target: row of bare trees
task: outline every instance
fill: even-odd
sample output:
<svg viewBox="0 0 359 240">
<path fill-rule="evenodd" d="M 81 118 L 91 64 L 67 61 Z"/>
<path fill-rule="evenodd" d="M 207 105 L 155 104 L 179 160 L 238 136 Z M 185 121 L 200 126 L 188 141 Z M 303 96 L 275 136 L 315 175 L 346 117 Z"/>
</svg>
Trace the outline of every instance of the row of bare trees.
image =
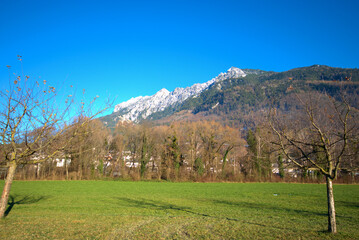
<svg viewBox="0 0 359 240">
<path fill-rule="evenodd" d="M 105 128 L 100 121 L 94 120 L 81 129 L 82 132 L 72 139 L 72 143 L 64 148 L 62 152 L 47 161 L 34 165 L 29 164 L 18 170 L 18 178 L 31 179 L 94 179 L 104 177 L 120 177 L 126 179 L 149 179 L 178 181 L 185 180 L 206 180 L 210 181 L 221 180 L 241 180 L 242 175 L 251 167 L 245 164 L 247 158 L 246 141 L 242 138 L 239 130 L 213 122 L 203 121 L 174 123 L 170 126 L 152 126 L 148 124 L 119 123 L 113 132 Z M 65 159 L 59 167 L 58 163 L 59 159 Z M 63 138 L 65 142 L 69 137 L 65 134 Z"/>
<path fill-rule="evenodd" d="M 185 122 L 178 122 L 168 126 L 152 126 L 148 123 L 143 124 L 119 123 L 113 131 L 105 128 L 99 120 L 93 120 L 82 129 L 80 134 L 72 139 L 72 143 L 49 160 L 34 164 L 21 165 L 17 172 L 17 179 L 85 179 L 118 178 L 133 180 L 143 179 L 148 180 L 193 181 L 282 181 L 321 182 L 325 181 L 319 169 L 313 166 L 301 168 L 279 148 L 277 136 L 272 130 L 269 123 L 259 125 L 256 129 L 247 131 L 246 135 L 242 138 L 240 130 L 209 121 Z M 352 157 L 346 157 L 337 173 L 341 182 L 355 182 L 355 165 L 358 161 L 357 156 L 353 151 Z M 304 128 L 301 128 L 302 136 L 309 136 Z M 351 150 L 355 151 L 354 142 L 351 141 Z M 63 138 L 65 142 L 69 137 L 65 134 Z M 296 154 L 293 148 L 289 154 Z M 293 122 L 294 125 L 300 127 L 300 125 Z M 281 117 L 282 122 L 285 117 Z"/>
<path fill-rule="evenodd" d="M 239 129 L 234 129 L 215 122 L 201 121 L 196 122 L 182 122 L 174 123 L 170 126 L 155 126 L 151 127 L 147 124 L 139 125 L 135 125 L 128 123 L 119 124 L 115 131 L 114 144 L 109 147 L 114 154 L 118 153 L 116 159 L 122 159 L 127 158 L 126 166 L 128 170 L 124 169 L 123 175 L 129 175 L 135 178 L 155 179 L 174 180 L 194 180 L 205 179 L 209 180 L 233 178 L 238 172 L 240 159 L 244 157 L 246 153 L 244 140 L 240 135 Z M 125 151 L 118 151 L 123 148 Z"/>
</svg>

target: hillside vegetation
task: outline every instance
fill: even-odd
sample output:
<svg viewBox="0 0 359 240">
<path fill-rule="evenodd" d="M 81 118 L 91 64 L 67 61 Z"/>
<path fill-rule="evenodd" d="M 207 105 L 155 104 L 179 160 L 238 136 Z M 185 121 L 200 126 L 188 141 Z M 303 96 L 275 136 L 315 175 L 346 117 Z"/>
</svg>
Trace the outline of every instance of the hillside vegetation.
<svg viewBox="0 0 359 240">
<path fill-rule="evenodd" d="M 191 98 L 180 104 L 173 107 L 169 107 L 163 111 L 151 115 L 149 119 L 161 122 L 166 122 L 165 118 L 171 119 L 170 116 L 181 112 L 187 114 L 185 119 L 192 120 L 196 120 L 196 115 L 200 115 L 202 119 L 213 119 L 221 121 L 232 126 L 240 127 L 253 127 L 257 125 L 256 119 L 260 119 L 270 106 L 278 106 L 284 111 L 290 111 L 295 105 L 295 94 L 315 92 L 326 93 L 340 100 L 340 95 L 345 91 L 352 106 L 359 109 L 359 69 L 350 69 L 336 68 L 320 65 L 312 65 L 314 66 L 293 69 L 288 71 L 279 73 L 256 70 L 246 70 L 250 73 L 246 77 L 235 79 L 230 79 L 214 84 L 207 90 L 201 93 L 200 96 Z M 192 115 L 188 116 L 187 111 L 190 111 Z"/>
</svg>

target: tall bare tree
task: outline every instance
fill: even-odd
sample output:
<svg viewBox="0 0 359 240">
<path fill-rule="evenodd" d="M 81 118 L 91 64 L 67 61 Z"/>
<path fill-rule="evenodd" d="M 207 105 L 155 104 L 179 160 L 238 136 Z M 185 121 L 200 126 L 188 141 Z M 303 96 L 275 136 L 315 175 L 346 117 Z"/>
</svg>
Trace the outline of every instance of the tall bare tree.
<svg viewBox="0 0 359 240">
<path fill-rule="evenodd" d="M 286 114 L 281 114 L 278 109 L 272 109 L 269 120 L 271 128 L 276 137 L 275 143 L 289 161 L 305 171 L 310 169 L 319 171 L 326 179 L 328 211 L 328 232 L 337 233 L 336 219 L 333 189 L 333 180 L 335 180 L 342 165 L 350 155 L 350 144 L 358 133 L 358 124 L 355 120 L 355 113 L 344 97 L 338 101 L 325 94 L 318 93 L 314 96 L 303 95 L 301 96 L 297 95 L 300 111 L 295 114 L 290 115 Z"/>
<path fill-rule="evenodd" d="M 8 171 L 0 202 L 0 218 L 3 218 L 7 205 L 11 187 L 17 166 L 21 164 L 32 164 L 47 161 L 63 151 L 90 121 L 102 111 L 91 114 L 85 106 L 85 104 L 82 100 L 77 112 L 71 95 L 62 103 L 58 101 L 57 94 L 57 90 L 45 80 L 41 82 L 33 80 L 23 74 L 17 75 L 12 79 L 9 73 L 9 83 L 7 89 L 0 90 L 0 143 L 4 146 L 1 148 Z M 65 133 L 68 133 L 66 141 L 61 140 Z M 77 115 L 77 121 L 73 121 L 72 115 Z M 21 56 L 18 56 L 20 61 L 22 61 Z"/>
</svg>

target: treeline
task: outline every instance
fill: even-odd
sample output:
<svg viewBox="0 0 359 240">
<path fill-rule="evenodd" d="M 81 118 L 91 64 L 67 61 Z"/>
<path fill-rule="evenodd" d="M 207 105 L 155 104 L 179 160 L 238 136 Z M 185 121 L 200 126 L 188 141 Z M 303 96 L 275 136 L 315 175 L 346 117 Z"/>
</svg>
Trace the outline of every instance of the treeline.
<svg viewBox="0 0 359 240">
<path fill-rule="evenodd" d="M 246 155 L 246 142 L 240 134 L 239 130 L 213 122 L 202 121 L 198 122 L 187 122 L 175 123 L 170 126 L 152 126 L 146 123 L 141 125 L 130 123 L 119 123 L 113 132 L 104 127 L 100 121 L 96 120 L 91 122 L 83 133 L 75 140 L 73 144 L 51 160 L 33 165 L 27 164 L 19 167 L 17 177 L 23 179 L 96 179 L 106 177 L 110 177 L 137 180 L 142 179 L 169 180 L 174 181 L 203 180 L 214 181 L 219 179 L 228 180 L 240 180 L 240 175 L 246 172 L 247 167 L 242 160 Z"/>
<path fill-rule="evenodd" d="M 98 120 L 93 120 L 78 136 L 71 145 L 52 158 L 44 162 L 33 164 L 20 165 L 17 170 L 16 179 L 58 179 L 78 180 L 101 179 L 146 180 L 181 181 L 290 181 L 323 182 L 323 177 L 315 170 L 304 170 L 296 168 L 290 164 L 276 148 L 273 144 L 273 135 L 267 125 L 260 125 L 254 130 L 243 131 L 212 121 L 182 122 L 176 122 L 168 126 L 153 126 L 149 123 L 137 124 L 123 122 L 118 124 L 112 132 L 108 129 Z M 355 175 L 341 174 L 338 181 L 355 182 Z M 41 152 L 32 157 L 42 158 Z"/>
</svg>

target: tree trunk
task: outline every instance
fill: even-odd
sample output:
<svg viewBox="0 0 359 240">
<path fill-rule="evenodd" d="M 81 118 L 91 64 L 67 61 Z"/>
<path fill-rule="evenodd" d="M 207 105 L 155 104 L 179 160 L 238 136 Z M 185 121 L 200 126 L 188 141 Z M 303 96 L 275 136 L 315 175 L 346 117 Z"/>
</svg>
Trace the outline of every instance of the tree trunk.
<svg viewBox="0 0 359 240">
<path fill-rule="evenodd" d="M 66 176 L 66 180 L 69 180 L 69 174 L 67 162 L 67 160 L 65 157 L 65 166 Z"/>
<path fill-rule="evenodd" d="M 10 163 L 10 164 L 4 186 L 3 191 L 0 202 L 0 218 L 4 218 L 9 196 L 11 187 L 15 173 L 15 172 L 17 165 L 15 161 L 11 162 Z"/>
<path fill-rule="evenodd" d="M 334 202 L 333 187 L 332 183 L 332 179 L 330 179 L 327 175 L 326 179 L 327 183 L 327 194 L 328 212 L 328 231 L 332 233 L 336 233 L 337 232 L 336 223 L 335 209 Z"/>
<path fill-rule="evenodd" d="M 40 179 L 40 170 L 41 166 L 40 165 L 42 164 L 38 163 L 37 162 L 36 176 L 37 179 Z"/>
</svg>

